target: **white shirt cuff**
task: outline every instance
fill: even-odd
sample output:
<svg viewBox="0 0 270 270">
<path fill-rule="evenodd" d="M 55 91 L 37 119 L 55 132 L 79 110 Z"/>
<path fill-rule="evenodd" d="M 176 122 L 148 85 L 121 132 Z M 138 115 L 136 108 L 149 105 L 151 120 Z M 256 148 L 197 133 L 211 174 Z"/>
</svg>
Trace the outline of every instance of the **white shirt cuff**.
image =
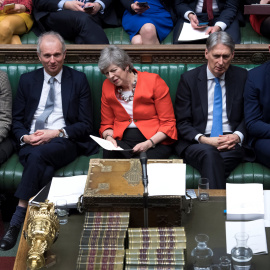
<svg viewBox="0 0 270 270">
<path fill-rule="evenodd" d="M 215 23 L 215 26 L 219 26 L 223 31 L 227 28 L 227 25 L 224 23 L 220 21 L 219 21 Z"/>
<path fill-rule="evenodd" d="M 244 138 L 244 136 L 241 132 L 237 131 L 236 131 L 232 134 L 235 134 L 239 136 L 240 140 L 239 146 L 240 145 L 241 146 L 243 142 Z"/>
<path fill-rule="evenodd" d="M 190 21 L 188 17 L 189 14 L 191 13 L 195 15 L 195 13 L 194 12 L 190 10 L 191 11 L 187 11 L 184 15 L 184 18 L 189 21 Z"/>
<path fill-rule="evenodd" d="M 195 140 L 200 143 L 199 140 L 200 137 L 205 135 L 199 133 L 199 135 L 198 133 L 195 137 Z"/>
</svg>

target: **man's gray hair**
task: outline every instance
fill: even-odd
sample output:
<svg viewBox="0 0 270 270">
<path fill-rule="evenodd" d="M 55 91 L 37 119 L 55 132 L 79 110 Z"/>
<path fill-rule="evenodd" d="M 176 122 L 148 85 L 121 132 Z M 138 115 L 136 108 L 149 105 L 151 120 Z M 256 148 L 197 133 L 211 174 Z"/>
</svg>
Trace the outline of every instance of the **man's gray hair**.
<svg viewBox="0 0 270 270">
<path fill-rule="evenodd" d="M 38 39 L 37 46 L 37 52 L 40 56 L 41 51 L 40 46 L 42 42 L 44 37 L 46 37 L 50 36 L 54 37 L 58 39 L 62 45 L 62 52 L 64 53 L 66 51 L 66 47 L 65 42 L 61 35 L 59 33 L 52 31 L 48 31 L 50 32 L 45 32 L 40 35 Z"/>
<path fill-rule="evenodd" d="M 206 47 L 209 52 L 215 45 L 222 44 L 230 48 L 231 52 L 233 53 L 235 49 L 235 44 L 231 36 L 230 35 L 223 31 L 218 31 L 220 32 L 215 32 L 211 34 L 210 35 L 207 40 L 206 43 Z"/>
<path fill-rule="evenodd" d="M 128 65 L 130 69 L 131 72 L 134 68 L 130 58 L 126 52 L 118 47 L 114 45 L 109 45 L 108 47 L 104 48 L 101 52 L 101 54 L 98 62 L 98 66 L 101 72 L 104 74 L 105 70 L 112 64 L 117 66 L 124 70 Z"/>
</svg>

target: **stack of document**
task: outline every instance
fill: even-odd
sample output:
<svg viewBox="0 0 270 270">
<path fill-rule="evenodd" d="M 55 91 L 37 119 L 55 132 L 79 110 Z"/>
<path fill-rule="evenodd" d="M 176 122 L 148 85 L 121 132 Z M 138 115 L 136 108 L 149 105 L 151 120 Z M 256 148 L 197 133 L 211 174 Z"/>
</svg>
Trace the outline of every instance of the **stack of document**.
<svg viewBox="0 0 270 270">
<path fill-rule="evenodd" d="M 249 236 L 248 245 L 252 250 L 254 254 L 266 254 L 268 253 L 265 229 L 265 223 L 264 218 L 265 208 L 264 193 L 262 184 L 257 184 L 253 183 L 249 184 L 232 184 L 226 183 L 226 195 L 227 215 L 227 219 L 232 221 L 226 221 L 226 233 L 227 253 L 230 254 L 233 247 L 236 246 L 235 234 L 239 232 L 246 232 Z"/>
</svg>

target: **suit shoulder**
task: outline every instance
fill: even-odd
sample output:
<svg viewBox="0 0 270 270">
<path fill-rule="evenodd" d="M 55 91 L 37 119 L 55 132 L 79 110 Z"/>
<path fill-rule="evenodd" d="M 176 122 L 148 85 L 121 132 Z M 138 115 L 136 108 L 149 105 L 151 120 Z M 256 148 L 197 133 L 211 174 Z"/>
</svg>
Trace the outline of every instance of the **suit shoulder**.
<svg viewBox="0 0 270 270">
<path fill-rule="evenodd" d="M 252 74 L 252 76 L 256 76 L 260 75 L 260 77 L 263 73 L 263 76 L 265 72 L 270 71 L 270 61 L 269 61 L 265 63 L 248 71 L 250 77 Z"/>
<path fill-rule="evenodd" d="M 42 74 L 43 70 L 43 68 L 39 68 L 37 69 L 36 69 L 32 71 L 21 74 L 20 79 L 24 79 L 28 80 L 34 78 L 35 78 L 40 74 Z"/>
</svg>

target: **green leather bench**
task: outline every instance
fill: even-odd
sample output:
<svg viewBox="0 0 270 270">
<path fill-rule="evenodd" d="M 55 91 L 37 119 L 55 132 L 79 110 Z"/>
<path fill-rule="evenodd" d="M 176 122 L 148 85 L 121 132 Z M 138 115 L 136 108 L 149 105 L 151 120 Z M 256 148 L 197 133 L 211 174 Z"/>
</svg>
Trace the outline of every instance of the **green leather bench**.
<svg viewBox="0 0 270 270">
<path fill-rule="evenodd" d="M 270 40 L 266 38 L 261 36 L 254 31 L 249 23 L 247 22 L 245 26 L 240 28 L 241 30 L 241 44 L 269 44 Z M 117 27 L 115 28 L 107 28 L 106 27 L 105 32 L 109 40 L 110 44 L 119 45 L 125 45 L 130 44 L 129 35 L 124 31 L 122 27 Z M 21 38 L 22 44 L 36 44 L 37 42 L 37 37 L 33 32 L 33 31 L 28 32 L 30 33 L 24 34 Z M 161 44 L 168 45 L 173 43 L 173 38 L 172 31 Z M 73 43 L 71 42 L 66 42 L 69 43 Z"/>
<path fill-rule="evenodd" d="M 169 87 L 173 103 L 174 103 L 178 82 L 182 73 L 197 66 L 196 64 L 184 65 L 186 64 L 135 64 L 135 68 L 139 70 L 153 72 L 159 74 L 167 83 Z M 99 71 L 97 64 L 67 64 L 69 66 L 85 73 L 88 79 L 92 92 L 94 111 L 94 129 L 96 133 L 98 132 L 100 120 L 100 101 L 102 84 L 105 78 Z M 228 179 L 228 182 L 243 183 L 247 182 L 250 183 L 254 182 L 259 183 L 263 183 L 265 189 L 270 189 L 270 170 L 259 164 L 255 163 L 242 163 L 234 170 Z M 22 165 L 19 162 L 17 154 L 13 154 L 9 160 L 0 167 L 0 188 L 1 192 L 13 193 L 20 181 L 23 169 Z M 87 174 L 89 162 L 90 158 L 102 158 L 102 152 L 100 149 L 99 153 L 89 157 L 83 156 L 79 157 L 75 161 L 64 167 L 56 172 L 55 176 L 70 176 L 74 175 Z M 28 72 L 41 66 L 38 64 L 0 64 L 0 69 L 8 73 L 14 97 L 15 95 L 20 76 L 23 73 Z M 198 172 L 190 166 L 187 166 L 186 183 L 188 188 L 196 188 L 198 180 L 200 176 Z M 253 65 L 245 65 L 244 67 L 248 69 L 253 68 Z"/>
</svg>

